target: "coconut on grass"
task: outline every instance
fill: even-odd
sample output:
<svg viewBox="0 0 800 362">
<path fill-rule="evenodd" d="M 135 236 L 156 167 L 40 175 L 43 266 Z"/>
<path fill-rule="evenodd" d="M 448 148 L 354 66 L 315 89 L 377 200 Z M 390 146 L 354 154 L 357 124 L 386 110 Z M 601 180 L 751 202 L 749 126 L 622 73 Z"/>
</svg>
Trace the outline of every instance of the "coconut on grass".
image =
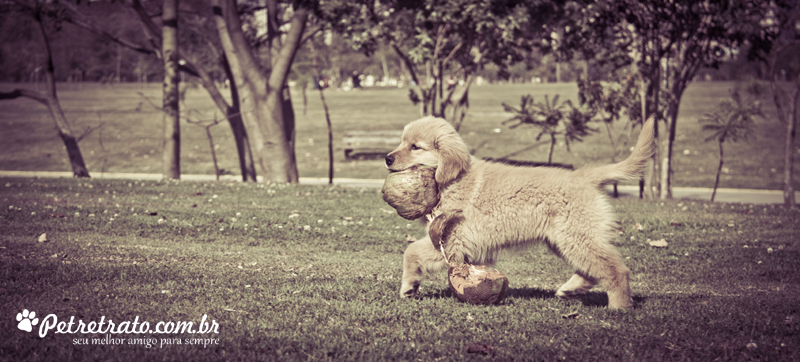
<svg viewBox="0 0 800 362">
<path fill-rule="evenodd" d="M 505 297 L 509 283 L 508 278 L 502 273 L 496 270 L 492 271 L 487 271 L 486 266 L 482 265 L 459 264 L 450 268 L 449 273 L 449 281 L 451 289 L 455 295 L 460 301 L 472 304 L 479 304 L 486 305 L 499 304 Z"/>
<path fill-rule="evenodd" d="M 386 179 L 382 191 L 384 200 L 395 209 L 400 216 L 409 220 L 415 220 L 425 215 L 430 213 L 437 204 L 439 200 L 438 189 L 435 179 L 435 168 L 420 166 L 416 166 L 402 171 L 391 172 Z"/>
<path fill-rule="evenodd" d="M 451 235 L 453 230 L 464 218 L 463 213 L 459 210 L 441 214 L 432 220 L 429 226 L 429 235 L 435 248 L 443 252 L 450 266 L 448 278 L 451 290 L 458 300 L 466 303 L 488 305 L 499 304 L 505 297 L 509 283 L 508 278 L 502 273 L 496 270 L 490 272 L 485 265 L 456 264 L 450 261 L 445 252 L 447 240 Z"/>
</svg>

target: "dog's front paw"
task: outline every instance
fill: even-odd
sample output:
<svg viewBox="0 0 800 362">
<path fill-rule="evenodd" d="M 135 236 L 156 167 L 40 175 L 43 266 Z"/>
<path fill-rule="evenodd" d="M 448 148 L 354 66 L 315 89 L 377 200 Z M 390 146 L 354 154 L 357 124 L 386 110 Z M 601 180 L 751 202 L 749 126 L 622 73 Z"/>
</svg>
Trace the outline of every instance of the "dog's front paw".
<svg viewBox="0 0 800 362">
<path fill-rule="evenodd" d="M 416 281 L 412 283 L 403 283 L 400 290 L 400 296 L 406 298 L 410 298 L 415 297 L 418 291 L 420 285 L 420 281 Z"/>
</svg>

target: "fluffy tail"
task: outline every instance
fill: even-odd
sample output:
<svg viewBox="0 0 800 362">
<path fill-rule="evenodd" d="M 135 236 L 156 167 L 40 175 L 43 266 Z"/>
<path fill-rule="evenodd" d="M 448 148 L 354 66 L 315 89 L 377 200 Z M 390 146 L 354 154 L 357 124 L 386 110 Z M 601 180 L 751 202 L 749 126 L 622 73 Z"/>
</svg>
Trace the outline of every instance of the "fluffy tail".
<svg viewBox="0 0 800 362">
<path fill-rule="evenodd" d="M 640 178 L 647 162 L 655 152 L 655 138 L 654 117 L 650 117 L 645 123 L 643 127 L 633 151 L 629 157 L 623 161 L 618 163 L 600 166 L 593 166 L 581 168 L 575 172 L 575 176 L 579 177 L 586 181 L 600 185 L 603 185 L 615 181 L 632 180 L 636 180 Z"/>
</svg>

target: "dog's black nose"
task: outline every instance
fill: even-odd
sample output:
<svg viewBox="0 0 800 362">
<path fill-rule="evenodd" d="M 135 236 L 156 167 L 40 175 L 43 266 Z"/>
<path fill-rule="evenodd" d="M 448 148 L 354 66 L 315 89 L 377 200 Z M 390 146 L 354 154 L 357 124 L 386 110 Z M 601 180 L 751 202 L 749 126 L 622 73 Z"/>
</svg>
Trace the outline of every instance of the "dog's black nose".
<svg viewBox="0 0 800 362">
<path fill-rule="evenodd" d="M 385 163 L 387 167 L 392 165 L 395 159 L 394 156 L 389 155 L 385 157 Z"/>
</svg>

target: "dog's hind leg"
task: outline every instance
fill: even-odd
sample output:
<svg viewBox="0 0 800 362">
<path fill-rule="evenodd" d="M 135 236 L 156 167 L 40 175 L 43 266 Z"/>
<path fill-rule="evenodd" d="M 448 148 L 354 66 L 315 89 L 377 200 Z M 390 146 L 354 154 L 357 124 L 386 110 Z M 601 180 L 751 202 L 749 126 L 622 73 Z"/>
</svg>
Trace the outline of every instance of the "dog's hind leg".
<svg viewBox="0 0 800 362">
<path fill-rule="evenodd" d="M 401 297 L 412 297 L 416 295 L 424 273 L 432 273 L 445 269 L 447 265 L 441 252 L 434 247 L 429 236 L 409 244 L 404 254 L 404 267 L 400 292 Z"/>
<path fill-rule="evenodd" d="M 605 231 L 601 223 L 595 223 L 596 227 L 592 230 L 582 230 L 575 228 L 564 230 L 558 237 L 551 238 L 563 258 L 578 270 L 576 274 L 557 291 L 556 295 L 561 298 L 568 299 L 587 291 L 598 282 L 606 289 L 609 300 L 608 307 L 612 309 L 620 309 L 632 307 L 633 304 L 629 284 L 629 270 L 625 265 L 619 252 L 609 241 L 613 236 L 610 225 Z"/>
<path fill-rule="evenodd" d="M 629 283 L 629 270 L 624 264 L 620 255 L 612 245 L 593 245 L 600 250 L 586 251 L 569 255 L 565 253 L 564 258 L 579 270 L 575 275 L 557 291 L 556 295 L 561 298 L 568 299 L 587 291 L 598 282 L 606 289 L 609 301 L 608 307 L 612 309 L 620 309 L 629 308 L 633 305 Z"/>
<path fill-rule="evenodd" d="M 600 281 L 607 291 L 609 302 L 608 307 L 611 309 L 626 309 L 633 306 L 633 301 L 631 296 L 631 292 L 629 284 L 629 279 L 630 271 L 621 261 L 620 262 L 610 266 L 610 273 Z"/>
</svg>

